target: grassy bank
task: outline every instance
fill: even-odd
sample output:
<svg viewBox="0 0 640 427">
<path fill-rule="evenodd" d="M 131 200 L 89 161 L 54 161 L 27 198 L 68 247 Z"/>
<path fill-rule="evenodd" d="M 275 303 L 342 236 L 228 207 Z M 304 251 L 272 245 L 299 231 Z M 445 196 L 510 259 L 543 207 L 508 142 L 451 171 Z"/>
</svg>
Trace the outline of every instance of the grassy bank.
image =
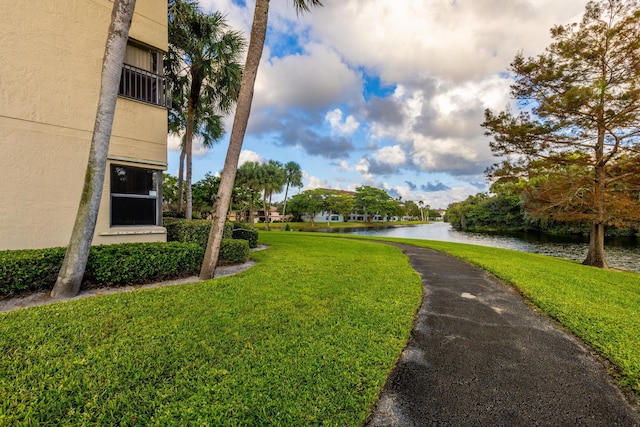
<svg viewBox="0 0 640 427">
<path fill-rule="evenodd" d="M 640 274 L 588 267 L 574 262 L 551 257 L 502 249 L 454 243 L 407 239 L 388 238 L 384 240 L 407 243 L 448 253 L 478 266 L 511 284 L 543 311 L 561 323 L 602 356 L 612 362 L 616 368 L 615 375 L 622 386 L 640 397 Z M 366 237 L 356 236 L 361 239 L 373 239 Z"/>
<path fill-rule="evenodd" d="M 421 297 L 420 279 L 398 249 L 371 243 L 303 236 L 296 233 L 263 233 L 262 242 L 273 247 L 253 255 L 259 264 L 240 275 L 200 283 L 110 295 L 0 314 L 0 425 L 319 425 L 360 426 L 406 341 Z"/>
</svg>

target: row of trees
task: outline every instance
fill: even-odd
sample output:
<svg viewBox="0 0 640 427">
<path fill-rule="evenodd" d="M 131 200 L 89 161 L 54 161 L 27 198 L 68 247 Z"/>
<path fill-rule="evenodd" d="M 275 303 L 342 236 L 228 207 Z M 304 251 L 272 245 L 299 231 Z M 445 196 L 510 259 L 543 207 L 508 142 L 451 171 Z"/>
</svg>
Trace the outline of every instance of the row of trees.
<svg viewBox="0 0 640 427">
<path fill-rule="evenodd" d="M 469 196 L 466 200 L 449 204 L 445 220 L 449 222 L 454 229 L 465 231 L 493 231 L 526 232 L 533 231 L 559 235 L 578 234 L 585 235 L 590 233 L 589 222 L 567 221 L 560 221 L 549 216 L 541 216 L 529 210 L 521 194 L 508 191 L 501 191 L 495 194 L 480 193 Z M 640 221 L 627 221 L 619 227 L 612 226 L 608 227 L 605 234 L 609 236 L 632 236 L 640 234 Z"/>
<path fill-rule="evenodd" d="M 293 196 L 289 202 L 289 212 L 295 219 L 300 220 L 306 215 L 315 226 L 315 217 L 320 214 L 324 214 L 328 225 L 333 215 L 341 215 L 346 221 L 351 214 L 362 215 L 368 222 L 372 222 L 376 216 L 382 218 L 405 217 L 426 220 L 431 216 L 436 216 L 435 212 L 422 202 L 416 203 L 412 201 L 403 202 L 394 199 L 384 190 L 369 186 L 360 186 L 354 192 L 326 189 L 319 189 L 307 190 Z"/>
<path fill-rule="evenodd" d="M 239 217 L 243 218 L 247 217 L 252 224 L 254 220 L 255 205 L 261 204 L 266 216 L 267 230 L 269 226 L 268 216 L 273 194 L 285 192 L 281 213 L 286 214 L 286 205 L 290 188 L 302 186 L 302 172 L 299 164 L 292 161 L 285 164 L 271 160 L 265 163 L 253 162 L 246 162 L 238 168 L 232 195 L 231 208 L 238 212 Z M 202 217 L 210 213 L 221 182 L 221 177 L 207 173 L 203 179 L 192 185 L 193 209 L 197 216 Z M 164 173 L 163 186 L 163 201 L 171 209 L 176 209 L 181 212 L 179 203 L 181 195 L 179 191 L 178 178 Z"/>
<path fill-rule="evenodd" d="M 275 204 L 280 214 L 284 216 L 288 214 L 295 220 L 301 220 L 305 214 L 312 219 L 320 213 L 326 214 L 328 220 L 335 213 L 346 219 L 353 213 L 372 213 L 370 220 L 376 215 L 387 217 L 403 217 L 425 221 L 438 214 L 422 201 L 417 202 L 394 200 L 383 190 L 367 186 L 360 187 L 354 192 L 326 189 L 313 189 L 288 197 L 289 189 L 302 186 L 300 166 L 294 162 L 289 162 L 285 165 L 273 160 L 266 163 L 248 162 L 239 167 L 232 196 L 231 209 L 236 212 L 239 219 L 254 223 L 255 206 L 262 205 L 267 230 L 270 222 L 269 214 L 273 193 L 284 193 L 284 200 Z M 214 198 L 220 186 L 220 177 L 207 173 L 203 179 L 193 184 L 193 203 L 194 215 L 205 219 L 210 214 Z M 176 210 L 178 193 L 177 178 L 168 174 L 164 174 L 163 187 L 163 201 L 169 210 Z"/>
</svg>

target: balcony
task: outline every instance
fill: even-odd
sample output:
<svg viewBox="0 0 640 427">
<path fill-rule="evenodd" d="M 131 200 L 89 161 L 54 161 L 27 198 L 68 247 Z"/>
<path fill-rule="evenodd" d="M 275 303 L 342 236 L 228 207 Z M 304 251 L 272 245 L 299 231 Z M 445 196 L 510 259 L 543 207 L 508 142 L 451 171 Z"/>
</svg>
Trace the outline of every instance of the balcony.
<svg viewBox="0 0 640 427">
<path fill-rule="evenodd" d="M 124 63 L 122 71 L 118 94 L 121 96 L 154 105 L 168 108 L 170 99 L 168 95 L 168 85 L 165 77 L 161 75 L 126 64 Z"/>
</svg>

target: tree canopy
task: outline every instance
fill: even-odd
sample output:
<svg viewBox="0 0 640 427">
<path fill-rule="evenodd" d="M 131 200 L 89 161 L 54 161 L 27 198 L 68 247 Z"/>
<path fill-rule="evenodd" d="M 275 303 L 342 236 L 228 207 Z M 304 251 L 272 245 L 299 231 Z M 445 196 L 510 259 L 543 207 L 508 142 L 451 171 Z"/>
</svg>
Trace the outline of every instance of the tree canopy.
<svg viewBox="0 0 640 427">
<path fill-rule="evenodd" d="M 527 181 L 522 193 L 532 215 L 556 220 L 589 223 L 591 228 L 589 250 L 584 264 L 607 268 L 604 252 L 604 226 L 637 220 L 640 215 L 640 201 L 637 184 L 640 171 L 640 15 L 638 0 L 602 0 L 589 2 L 581 23 L 554 27 L 551 31 L 553 41 L 543 54 L 526 58 L 519 53 L 510 66 L 516 80 L 510 89 L 521 110 L 517 114 L 507 111 L 496 113 L 486 109 L 483 126 L 492 138 L 490 145 L 493 153 L 504 160 L 486 171 L 489 177 L 501 182 L 523 178 Z"/>
<path fill-rule="evenodd" d="M 396 215 L 399 211 L 398 205 L 384 190 L 369 186 L 363 186 L 356 188 L 355 200 L 357 209 L 368 215 L 368 221 L 373 222 L 375 215 L 379 215 L 383 217 Z"/>
</svg>

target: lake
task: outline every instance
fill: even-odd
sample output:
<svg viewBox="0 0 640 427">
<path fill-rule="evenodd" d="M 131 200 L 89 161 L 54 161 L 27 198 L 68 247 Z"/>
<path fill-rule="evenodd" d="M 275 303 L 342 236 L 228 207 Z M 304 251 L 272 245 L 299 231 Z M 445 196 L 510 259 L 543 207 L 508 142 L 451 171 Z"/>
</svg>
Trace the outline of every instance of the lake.
<svg viewBox="0 0 640 427">
<path fill-rule="evenodd" d="M 502 234 L 465 232 L 453 230 L 448 223 L 436 222 L 411 226 L 389 227 L 381 227 L 362 229 L 355 228 L 349 229 L 332 229 L 331 232 L 344 232 L 352 234 L 431 240 L 463 243 L 502 248 L 547 255 L 582 262 L 586 256 L 588 248 L 588 238 L 581 236 L 551 236 L 543 234 L 533 233 Z M 608 239 L 605 243 L 605 252 L 608 264 L 613 268 L 640 272 L 640 245 L 637 239 L 631 238 L 621 238 L 617 239 Z"/>
</svg>

